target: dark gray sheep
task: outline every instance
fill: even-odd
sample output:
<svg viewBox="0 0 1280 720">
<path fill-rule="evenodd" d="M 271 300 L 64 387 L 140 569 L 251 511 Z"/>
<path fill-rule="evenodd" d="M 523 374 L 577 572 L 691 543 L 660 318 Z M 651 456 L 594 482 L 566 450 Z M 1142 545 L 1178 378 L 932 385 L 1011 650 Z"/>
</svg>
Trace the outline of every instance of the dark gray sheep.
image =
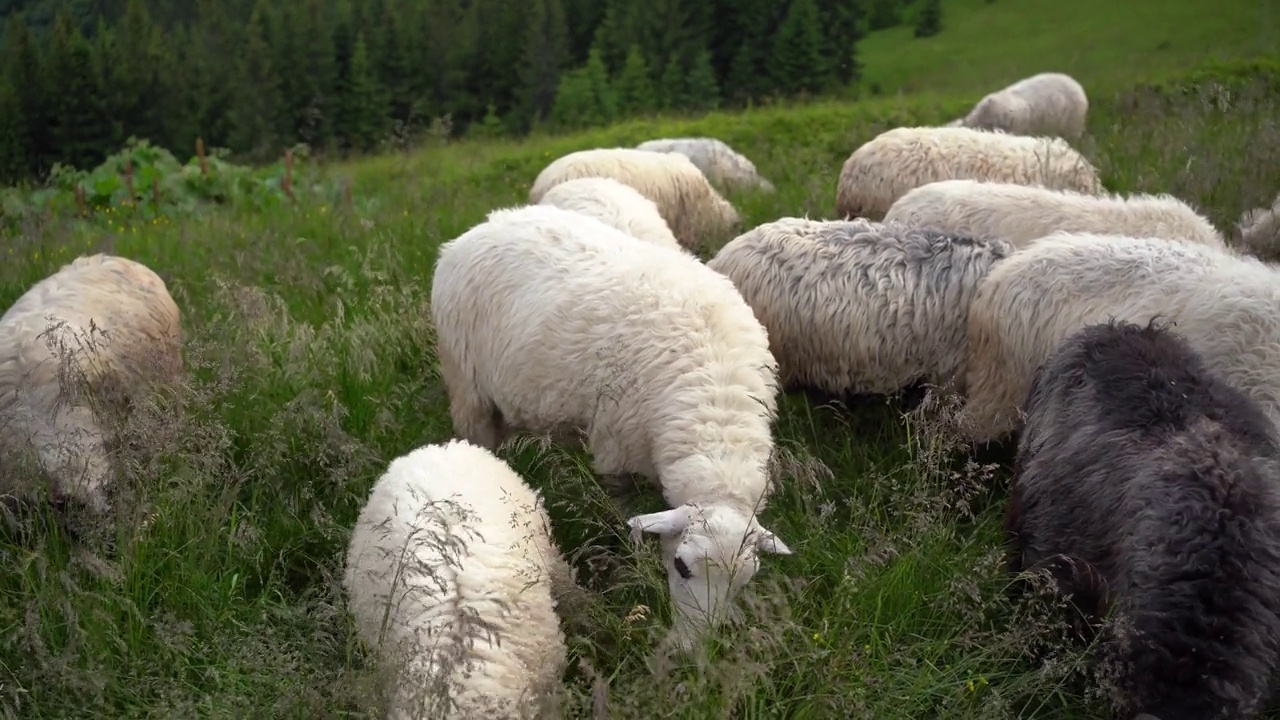
<svg viewBox="0 0 1280 720">
<path fill-rule="evenodd" d="M 1012 542 L 1010 570 L 1051 568 L 1060 588 L 1092 622 L 1112 612 L 1126 616 L 1101 645 L 1104 659 L 1116 662 L 1119 717 L 1166 720 L 1250 717 L 1267 701 L 1280 650 L 1280 456 L 1275 427 L 1255 401 L 1214 374 L 1182 338 L 1159 326 L 1115 322 L 1090 325 L 1068 337 L 1038 371 L 1025 405 L 1027 418 L 1018 448 L 1006 528 Z"/>
</svg>

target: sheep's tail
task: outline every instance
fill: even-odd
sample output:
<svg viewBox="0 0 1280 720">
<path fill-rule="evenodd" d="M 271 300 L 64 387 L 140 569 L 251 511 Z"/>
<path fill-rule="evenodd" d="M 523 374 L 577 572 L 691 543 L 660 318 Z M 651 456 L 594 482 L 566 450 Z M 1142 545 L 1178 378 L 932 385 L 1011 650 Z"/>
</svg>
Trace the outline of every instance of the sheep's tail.
<svg viewBox="0 0 1280 720">
<path fill-rule="evenodd" d="M 1122 693 L 1136 704 L 1132 711 L 1150 713 L 1157 717 L 1209 716 L 1223 708 L 1247 714 L 1266 700 L 1280 645 L 1276 595 L 1280 584 L 1280 518 L 1273 479 L 1262 472 L 1263 461 L 1240 444 L 1238 436 L 1215 421 L 1202 419 L 1173 439 L 1169 446 L 1176 465 L 1163 492 L 1168 500 L 1158 505 L 1164 510 L 1141 520 L 1136 536 L 1167 539 L 1131 560 L 1130 597 L 1120 600 L 1124 617 L 1117 618 L 1110 657 L 1117 660 Z"/>
</svg>

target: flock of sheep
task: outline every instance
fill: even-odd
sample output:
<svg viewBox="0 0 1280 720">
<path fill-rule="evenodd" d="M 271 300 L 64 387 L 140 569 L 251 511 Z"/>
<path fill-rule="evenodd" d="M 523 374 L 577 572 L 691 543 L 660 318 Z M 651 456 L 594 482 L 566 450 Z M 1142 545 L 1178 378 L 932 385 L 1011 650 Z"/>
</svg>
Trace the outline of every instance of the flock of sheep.
<svg viewBox="0 0 1280 720">
<path fill-rule="evenodd" d="M 739 212 L 719 192 L 732 185 L 774 192 L 750 162 L 717 139 L 687 138 L 571 153 L 550 163 L 533 182 L 528 206 L 500 209 L 439 249 L 431 287 L 431 310 L 455 438 L 396 458 L 373 487 L 350 538 L 344 585 L 361 637 L 404 665 L 391 716 L 420 718 L 428 687 L 456 685 L 448 700 L 461 717 L 537 713 L 559 682 L 568 656 L 555 598 L 576 579 L 554 541 L 541 495 L 494 452 L 518 432 L 544 433 L 585 443 L 597 475 L 643 474 L 660 485 L 669 509 L 629 518 L 631 536 L 657 535 L 667 569 L 676 645 L 689 650 L 708 629 L 738 616 L 733 600 L 760 568 L 760 557 L 793 551 L 758 519 L 771 494 L 777 395 L 795 389 L 888 395 L 919 381 L 965 400 L 956 430 L 971 442 L 1019 438 L 1008 521 L 1012 570 L 1046 568 L 1089 617 L 1123 609 L 1132 625 L 1109 652 L 1122 661 L 1120 711 L 1146 719 L 1246 717 L 1268 700 L 1280 648 L 1280 271 L 1240 250 L 1276 241 L 1280 205 L 1246 212 L 1229 242 L 1195 209 L 1171 195 L 1107 195 L 1095 168 L 1069 144 L 1083 133 L 1088 101 L 1078 82 L 1047 72 L 993 93 L 951 125 L 887 130 L 852 152 L 839 175 L 835 221 L 787 217 L 741 232 Z M 87 397 L 58 398 L 68 375 L 129 394 L 182 374 L 180 313 L 157 274 L 131 259 L 97 255 L 79 258 L 34 286 L 0 319 L 0 403 L 7 449 L 31 448 L 59 494 L 106 513 L 113 480 L 106 439 Z M 52 318 L 68 333 L 105 328 L 102 351 L 67 362 L 47 329 Z M 710 239 L 737 234 L 706 263 L 696 254 Z M 471 637 L 467 614 L 496 630 L 497 638 Z"/>
</svg>

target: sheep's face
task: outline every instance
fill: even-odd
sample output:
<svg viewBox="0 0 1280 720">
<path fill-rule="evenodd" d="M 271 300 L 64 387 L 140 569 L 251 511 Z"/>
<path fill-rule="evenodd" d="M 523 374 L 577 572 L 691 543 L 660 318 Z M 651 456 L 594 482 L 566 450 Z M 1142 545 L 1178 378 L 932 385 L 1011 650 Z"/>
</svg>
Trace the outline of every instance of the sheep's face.
<svg viewBox="0 0 1280 720">
<path fill-rule="evenodd" d="M 690 650 L 705 630 L 738 616 L 732 604 L 737 594 L 754 576 L 759 568 L 758 553 L 791 554 L 789 548 L 771 532 L 762 527 L 754 516 L 748 517 L 728 507 L 684 505 L 673 509 L 634 517 L 629 521 L 634 541 L 643 532 L 657 533 L 661 537 L 674 613 L 674 642 L 683 650 Z"/>
<path fill-rule="evenodd" d="M 968 117 L 965 124 L 971 127 L 1008 132 L 1014 127 L 1015 118 L 1025 104 L 1020 98 L 1012 97 L 987 97 L 978 103 Z"/>
</svg>

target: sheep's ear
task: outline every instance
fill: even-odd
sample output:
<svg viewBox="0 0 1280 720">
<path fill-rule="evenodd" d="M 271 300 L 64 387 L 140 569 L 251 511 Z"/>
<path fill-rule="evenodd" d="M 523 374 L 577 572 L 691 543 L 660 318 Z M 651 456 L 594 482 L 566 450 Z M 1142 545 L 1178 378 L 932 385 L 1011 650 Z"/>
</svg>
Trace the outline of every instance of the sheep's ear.
<svg viewBox="0 0 1280 720">
<path fill-rule="evenodd" d="M 639 543 L 643 532 L 648 532 L 666 536 L 680 534 L 685 528 L 689 521 L 688 507 L 681 506 L 673 509 L 631 517 L 628 521 L 631 531 L 632 542 Z"/>
<path fill-rule="evenodd" d="M 756 537 L 756 545 L 759 552 L 769 553 L 783 555 L 789 555 L 793 554 L 787 545 L 771 531 L 762 527 L 757 530 Z"/>
</svg>

